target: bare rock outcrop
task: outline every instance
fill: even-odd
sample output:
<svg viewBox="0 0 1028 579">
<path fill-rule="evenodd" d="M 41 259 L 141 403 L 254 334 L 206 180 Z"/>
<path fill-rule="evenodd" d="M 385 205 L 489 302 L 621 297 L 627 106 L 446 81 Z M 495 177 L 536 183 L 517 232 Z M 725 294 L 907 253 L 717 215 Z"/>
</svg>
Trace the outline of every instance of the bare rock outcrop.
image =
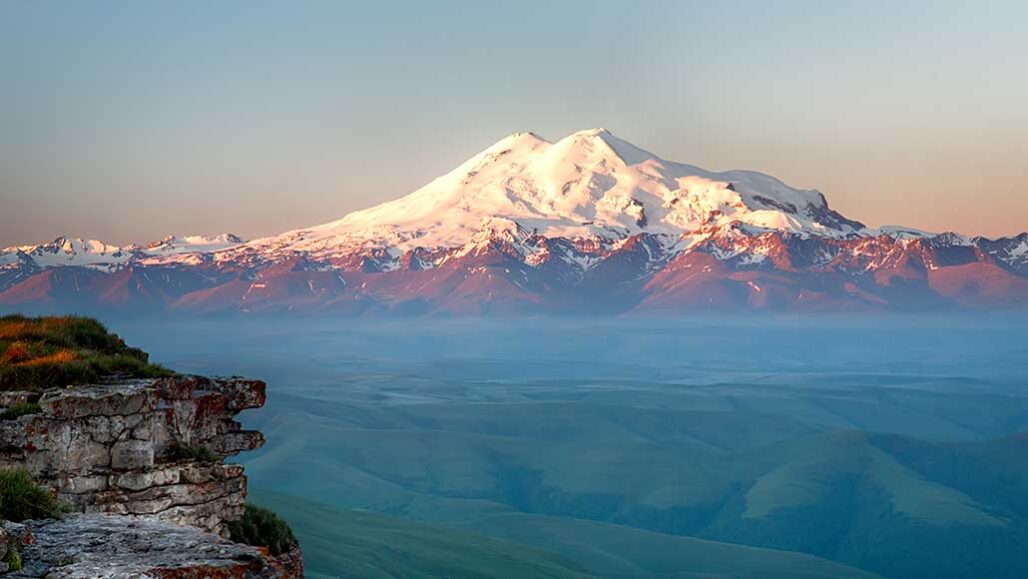
<svg viewBox="0 0 1028 579">
<path fill-rule="evenodd" d="M 229 578 L 240 579 L 275 579 L 303 577 L 302 560 L 298 568 L 285 569 L 261 549 L 232 542 L 194 527 L 116 515 L 78 514 L 56 520 L 30 521 L 22 525 L 5 524 L 7 535 L 19 541 L 24 566 L 21 570 L 7 574 L 9 578 L 92 579 L 134 578 L 171 579 Z"/>
<path fill-rule="evenodd" d="M 133 515 L 195 526 L 224 536 L 226 522 L 242 515 L 247 482 L 241 466 L 222 463 L 225 457 L 260 447 L 265 442 L 260 432 L 243 430 L 235 417 L 242 409 L 262 407 L 266 399 L 264 382 L 232 378 L 175 377 L 152 380 L 133 380 L 46 391 L 42 394 L 6 393 L 4 400 L 38 402 L 41 411 L 0 423 L 0 465 L 25 466 L 39 483 L 53 488 L 58 497 L 85 512 Z"/>
<path fill-rule="evenodd" d="M 243 516 L 247 487 L 243 466 L 223 463 L 226 457 L 262 446 L 264 439 L 260 432 L 244 430 L 234 418 L 243 410 L 265 404 L 265 383 L 246 379 L 175 376 L 170 378 L 119 381 L 34 392 L 0 392 L 0 408 L 29 408 L 29 413 L 0 423 L 0 467 L 25 467 L 39 484 L 47 487 L 79 513 L 56 520 L 29 521 L 21 525 L 6 522 L 0 532 L 0 556 L 12 549 L 20 552 L 24 569 L 9 573 L 7 577 L 88 578 L 179 578 L 294 579 L 303 577 L 303 559 L 298 547 L 273 557 L 267 550 L 231 542 L 226 538 L 228 523 Z"/>
</svg>

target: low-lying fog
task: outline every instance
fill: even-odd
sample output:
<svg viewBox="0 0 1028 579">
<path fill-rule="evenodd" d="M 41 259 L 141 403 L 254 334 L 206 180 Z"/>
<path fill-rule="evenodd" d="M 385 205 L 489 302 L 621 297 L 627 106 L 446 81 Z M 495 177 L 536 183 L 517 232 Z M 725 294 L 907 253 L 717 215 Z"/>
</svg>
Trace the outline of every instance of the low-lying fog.
<svg viewBox="0 0 1028 579">
<path fill-rule="evenodd" d="M 267 447 L 242 457 L 257 497 L 274 503 L 285 495 L 337 507 L 357 508 L 484 533 L 560 552 L 597 574 L 641 577 L 658 576 L 659 564 L 645 555 L 647 541 L 633 556 L 613 552 L 641 530 L 740 544 L 807 553 L 868 571 L 894 577 L 946 577 L 992 569 L 998 578 L 1028 574 L 1025 558 L 1028 484 L 1017 481 L 1028 472 L 1024 431 L 1028 430 L 1028 325 L 1023 317 L 858 317 L 688 318 L 669 320 L 451 320 L 245 319 L 170 322 L 107 320 L 111 328 L 173 370 L 209 374 L 239 374 L 268 381 L 268 406 L 244 415 L 244 424 L 266 433 Z M 582 552 L 571 538 L 583 536 L 585 519 L 614 524 L 609 548 Z M 332 576 L 331 554 L 313 548 L 309 556 L 313 576 Z M 301 536 L 313 536 L 322 522 L 294 521 Z"/>
</svg>

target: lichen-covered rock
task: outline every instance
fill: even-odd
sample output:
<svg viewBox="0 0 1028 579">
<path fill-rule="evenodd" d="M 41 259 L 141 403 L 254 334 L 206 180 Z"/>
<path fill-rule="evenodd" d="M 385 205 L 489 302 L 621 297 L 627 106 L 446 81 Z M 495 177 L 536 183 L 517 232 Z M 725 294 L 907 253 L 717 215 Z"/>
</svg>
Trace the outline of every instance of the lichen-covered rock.
<svg viewBox="0 0 1028 579">
<path fill-rule="evenodd" d="M 0 524 L 0 573 L 6 574 L 11 569 L 9 564 L 11 552 L 14 551 L 20 554 L 23 550 L 34 542 L 34 538 L 31 532 L 26 525 L 3 520 Z"/>
<path fill-rule="evenodd" d="M 22 548 L 23 570 L 5 575 L 11 578 L 86 579 L 180 579 L 220 578 L 247 579 L 283 579 L 303 576 L 294 575 L 259 549 L 234 543 L 196 528 L 113 515 L 72 515 L 57 521 L 29 521 L 25 526 L 32 535 L 32 541 Z"/>
<path fill-rule="evenodd" d="M 30 403 L 37 402 L 40 396 L 39 392 L 21 391 L 0 391 L 0 406 L 5 408 Z"/>
<path fill-rule="evenodd" d="M 303 579 L 305 575 L 304 561 L 300 547 L 298 545 L 290 550 L 277 556 L 268 558 L 271 564 L 283 577 L 293 579 Z M 266 549 L 260 549 L 266 554 Z"/>
<path fill-rule="evenodd" d="M 234 417 L 243 409 L 261 407 L 265 401 L 265 383 L 237 378 L 209 378 L 193 376 L 178 376 L 153 380 L 134 380 L 50 390 L 37 397 L 41 412 L 0 423 L 0 466 L 25 466 L 37 481 L 52 488 L 60 498 L 84 511 L 143 516 L 191 525 L 224 535 L 226 521 L 241 517 L 246 494 L 246 479 L 240 466 L 223 464 L 224 457 L 260 447 L 265 440 L 259 432 L 243 430 Z M 6 392 L 0 404 L 34 400 L 32 393 Z"/>
</svg>

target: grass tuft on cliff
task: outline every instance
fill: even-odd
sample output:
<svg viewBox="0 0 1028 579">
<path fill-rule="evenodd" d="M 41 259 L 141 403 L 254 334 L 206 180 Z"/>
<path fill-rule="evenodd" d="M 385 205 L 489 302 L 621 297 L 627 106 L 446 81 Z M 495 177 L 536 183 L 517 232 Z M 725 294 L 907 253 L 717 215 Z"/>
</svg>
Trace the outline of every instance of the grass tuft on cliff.
<svg viewBox="0 0 1028 579">
<path fill-rule="evenodd" d="M 0 412 L 0 421 L 10 420 L 14 420 L 22 416 L 34 414 L 41 412 L 41 408 L 39 404 L 35 402 L 27 402 L 12 406 Z"/>
<path fill-rule="evenodd" d="M 277 556 L 290 550 L 298 544 L 288 523 L 273 512 L 267 509 L 253 505 L 247 504 L 242 518 L 236 521 L 229 522 L 228 529 L 232 540 L 252 546 L 266 547 L 273 556 Z"/>
<path fill-rule="evenodd" d="M 175 443 L 171 449 L 171 458 L 175 460 L 190 460 L 205 463 L 219 462 L 221 458 L 206 447 L 189 445 L 184 443 Z"/>
<path fill-rule="evenodd" d="M 109 332 L 105 326 L 94 319 L 74 316 L 30 318 L 19 314 L 0 317 L 0 390 L 38 390 L 95 382 L 110 376 L 122 376 L 130 378 L 152 378 L 171 375 L 170 371 L 149 362 L 147 353 L 129 346 L 118 336 Z"/>
<path fill-rule="evenodd" d="M 35 483 L 28 471 L 22 468 L 6 468 L 0 470 L 0 518 L 8 521 L 19 522 L 30 519 L 57 518 L 62 512 L 60 504 L 52 493 Z"/>
<path fill-rule="evenodd" d="M 22 560 L 19 551 L 13 546 L 9 546 L 5 562 L 7 564 L 9 572 L 16 572 L 22 570 L 23 566 Z"/>
</svg>

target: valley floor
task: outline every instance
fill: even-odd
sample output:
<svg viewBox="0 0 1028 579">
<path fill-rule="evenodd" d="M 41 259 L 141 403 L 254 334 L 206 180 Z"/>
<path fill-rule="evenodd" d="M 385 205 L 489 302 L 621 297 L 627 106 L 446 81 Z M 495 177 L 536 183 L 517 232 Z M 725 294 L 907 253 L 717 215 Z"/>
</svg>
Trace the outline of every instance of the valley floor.
<svg viewBox="0 0 1028 579">
<path fill-rule="evenodd" d="M 726 577 L 892 577 L 896 579 L 1028 576 L 1028 404 L 1022 376 L 1028 333 L 1016 320 L 903 317 L 875 319 L 824 318 L 774 319 L 452 321 L 366 324 L 336 319 L 112 325 L 167 366 L 184 372 L 241 373 L 269 381 L 269 403 L 243 420 L 263 431 L 271 443 L 245 461 L 255 497 L 292 519 L 314 577 L 573 577 L 645 578 Z"/>
</svg>

